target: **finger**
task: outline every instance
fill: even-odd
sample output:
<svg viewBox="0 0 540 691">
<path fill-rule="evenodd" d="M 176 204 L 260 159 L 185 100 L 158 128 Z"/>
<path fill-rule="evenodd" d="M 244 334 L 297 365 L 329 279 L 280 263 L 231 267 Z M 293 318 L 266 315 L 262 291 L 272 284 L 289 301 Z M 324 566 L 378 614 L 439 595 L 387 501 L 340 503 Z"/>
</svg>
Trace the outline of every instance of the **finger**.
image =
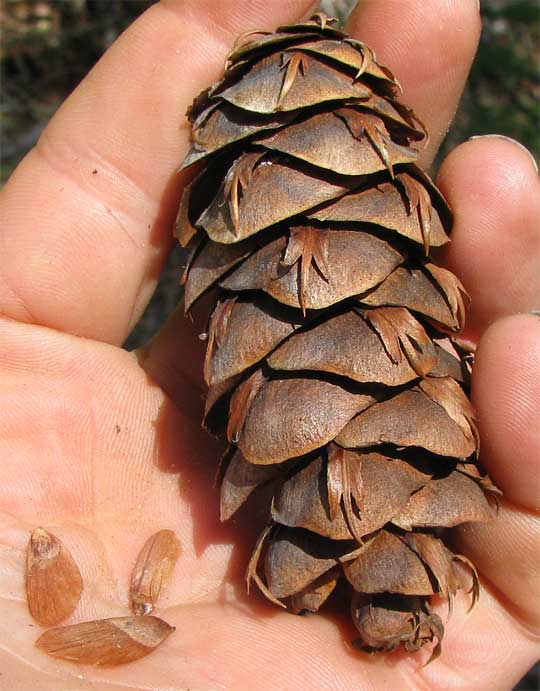
<svg viewBox="0 0 540 691">
<path fill-rule="evenodd" d="M 455 611 L 447 627 L 441 657 L 430 664 L 424 665 L 429 654 L 425 648 L 417 654 L 368 654 L 355 649 L 349 642 L 355 634 L 353 628 L 325 614 L 325 608 L 315 616 L 297 616 L 281 611 L 268 612 L 258 608 L 254 616 L 253 608 L 227 603 L 218 608 L 178 607 L 167 612 L 167 620 L 181 631 L 189 627 L 190 637 L 184 641 L 183 658 L 190 660 L 204 660 L 208 658 L 208 640 L 216 642 L 212 649 L 212 669 L 222 671 L 216 680 L 232 689 L 249 689 L 253 687 L 253 679 L 257 679 L 257 689 L 261 691 L 300 688 L 306 691 L 338 690 L 343 691 L 416 690 L 447 691 L 454 688 L 463 691 L 488 691 L 510 689 L 535 661 L 537 652 L 533 642 L 527 640 L 503 610 L 486 594 L 470 615 Z M 186 668 L 187 677 L 182 680 L 187 688 L 194 684 Z M 272 669 L 272 675 L 261 675 L 261 670 Z M 280 665 L 275 664 L 276 649 L 279 650 Z M 239 663 L 231 666 L 232 658 Z"/>
<path fill-rule="evenodd" d="M 117 41 L 54 117 L 34 150 L 26 157 L 2 192 L 0 215 L 2 261 L 0 271 L 0 315 L 114 343 L 121 343 L 138 318 L 153 289 L 171 242 L 170 236 L 181 179 L 175 172 L 187 149 L 189 132 L 185 120 L 185 110 L 198 92 L 220 76 L 224 59 L 238 33 L 296 19 L 311 6 L 313 0 L 228 0 L 218 3 L 207 0 L 166 0 L 152 7 Z"/>
<path fill-rule="evenodd" d="M 410 678 L 419 682 L 416 688 L 446 691 L 453 688 L 462 691 L 505 691 L 513 688 L 538 659 L 539 650 L 538 641 L 532 633 L 524 629 L 520 623 L 513 618 L 488 587 L 482 587 L 479 601 L 471 611 L 467 613 L 466 597 L 462 594 L 457 597 L 452 612 L 446 623 L 446 609 L 443 604 L 439 613 L 445 623 L 445 634 L 443 639 L 441 657 L 425 667 L 417 666 Z"/>
<path fill-rule="evenodd" d="M 500 320 L 490 327 L 481 340 L 477 351 L 473 382 L 473 401 L 477 410 L 479 429 L 482 441 L 482 456 L 489 465 L 490 474 L 509 500 L 527 510 L 540 512 L 540 427 L 538 413 L 540 409 L 540 318 L 532 315 L 519 315 Z"/>
<path fill-rule="evenodd" d="M 348 30 L 375 50 L 378 59 L 394 71 L 404 90 L 402 100 L 411 107 L 426 125 L 430 135 L 430 142 L 421 159 L 422 164 L 429 165 L 452 121 L 477 48 L 481 26 L 478 0 L 374 0 L 363 0 L 350 17 Z"/>
<path fill-rule="evenodd" d="M 536 515 L 517 508 L 503 500 L 495 519 L 489 523 L 475 523 L 465 524 L 458 529 L 455 543 L 458 551 L 462 552 L 474 563 L 486 585 L 500 601 L 510 615 L 526 630 L 540 637 L 540 611 L 538 598 L 530 595 L 538 592 L 540 581 L 538 566 L 538 555 L 540 551 L 540 518 Z"/>
<path fill-rule="evenodd" d="M 487 326 L 498 318 L 520 312 L 528 312 L 540 306 L 539 278 L 540 274 L 540 182 L 533 160 L 525 149 L 511 140 L 490 136 L 479 138 L 461 145 L 448 156 L 441 168 L 437 181 L 453 209 L 455 218 L 452 239 L 444 253 L 444 260 L 447 266 L 459 276 L 471 297 L 471 305 L 466 336 L 476 341 Z"/>
<path fill-rule="evenodd" d="M 473 400 L 477 410 L 482 444 L 481 460 L 504 496 L 497 518 L 490 524 L 471 524 L 460 527 L 458 534 L 459 546 L 473 561 L 512 615 L 528 627 L 533 627 L 540 633 L 538 599 L 530 596 L 539 587 L 538 556 L 540 549 L 540 434 L 538 411 L 540 407 L 540 320 L 536 316 L 522 315 L 502 319 L 488 329 L 479 344 L 473 379 Z"/>
</svg>

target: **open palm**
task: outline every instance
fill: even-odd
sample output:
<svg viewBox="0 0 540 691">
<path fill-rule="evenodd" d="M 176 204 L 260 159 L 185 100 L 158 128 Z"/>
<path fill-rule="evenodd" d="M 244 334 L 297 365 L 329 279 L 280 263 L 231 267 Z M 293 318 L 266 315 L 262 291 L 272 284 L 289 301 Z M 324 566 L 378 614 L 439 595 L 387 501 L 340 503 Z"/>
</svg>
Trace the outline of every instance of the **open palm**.
<svg viewBox="0 0 540 691">
<path fill-rule="evenodd" d="M 257 529 L 257 519 L 245 514 L 235 523 L 220 525 L 213 479 L 219 447 L 200 430 L 202 387 L 199 379 L 201 347 L 190 324 L 176 316 L 147 348 L 133 355 L 119 347 L 145 307 L 172 244 L 171 228 L 183 181 L 176 171 L 189 143 L 183 114 L 197 91 L 219 77 L 225 55 L 237 33 L 294 20 L 313 9 L 308 0 L 165 0 L 149 10 L 121 37 L 60 110 L 3 190 L 0 206 L 0 582 L 0 689 L 69 691 L 118 688 L 174 690 L 405 689 L 508 689 L 538 657 L 538 614 L 532 611 L 538 582 L 538 424 L 540 356 L 540 322 L 533 311 L 539 264 L 540 185 L 529 156 L 513 142 L 487 137 L 460 146 L 443 165 L 438 181 L 456 212 L 454 240 L 444 259 L 468 287 L 474 301 L 466 337 L 478 346 L 473 388 L 483 439 L 483 462 L 505 494 L 496 523 L 463 527 L 455 536 L 458 548 L 477 563 L 484 587 L 479 604 L 468 617 L 459 605 L 448 625 L 441 658 L 424 669 L 418 656 L 369 657 L 348 644 L 354 632 L 334 613 L 300 618 L 267 606 L 260 598 L 245 596 L 243 573 Z M 70 622 L 127 614 L 129 574 L 138 551 L 152 532 L 165 527 L 177 531 L 183 552 L 156 613 L 178 628 L 154 654 L 134 664 L 109 670 L 75 666 L 48 658 L 33 646 L 41 630 L 30 618 L 24 599 L 24 554 L 29 531 L 39 525 L 49 528 L 69 547 L 82 572 L 86 591 Z M 423 163 L 428 164 L 449 125 L 476 49 L 480 26 L 477 0 L 365 0 L 351 16 L 349 31 L 373 47 L 404 83 L 405 99 L 425 122 L 433 136 Z"/>
</svg>

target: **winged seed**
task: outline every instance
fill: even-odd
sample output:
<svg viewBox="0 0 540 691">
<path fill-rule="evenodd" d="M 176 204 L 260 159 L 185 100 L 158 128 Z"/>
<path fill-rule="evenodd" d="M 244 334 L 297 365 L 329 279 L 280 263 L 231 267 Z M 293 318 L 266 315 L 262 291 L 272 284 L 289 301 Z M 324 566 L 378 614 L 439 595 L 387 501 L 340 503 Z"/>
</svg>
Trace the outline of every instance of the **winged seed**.
<svg viewBox="0 0 540 691">
<path fill-rule="evenodd" d="M 26 573 L 26 591 L 28 608 L 33 618 L 39 623 L 45 626 L 53 626 L 60 623 L 66 619 L 73 613 L 77 606 L 83 590 L 83 581 L 78 568 L 68 550 L 53 534 L 42 528 L 36 528 L 30 535 L 27 554 Z"/>
<path fill-rule="evenodd" d="M 102 666 L 116 666 L 134 661 L 147 655 L 162 643 L 175 629 L 164 621 L 154 616 L 139 617 L 130 616 L 90 621 L 64 627 L 56 627 L 45 632 L 36 642 L 36 646 L 51 657 L 83 664 Z"/>
<path fill-rule="evenodd" d="M 131 609 L 135 615 L 147 615 L 152 612 L 157 601 L 161 590 L 170 577 L 180 553 L 180 544 L 174 532 L 166 529 L 157 532 L 148 539 L 138 556 L 132 573 L 130 589 L 130 597 Z"/>
</svg>

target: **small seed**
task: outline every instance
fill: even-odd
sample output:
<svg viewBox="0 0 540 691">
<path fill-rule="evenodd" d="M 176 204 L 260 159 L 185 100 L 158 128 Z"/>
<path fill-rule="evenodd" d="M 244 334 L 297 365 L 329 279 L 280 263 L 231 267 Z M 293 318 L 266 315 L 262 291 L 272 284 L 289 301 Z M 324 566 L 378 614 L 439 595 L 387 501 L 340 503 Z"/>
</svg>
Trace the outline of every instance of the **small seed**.
<svg viewBox="0 0 540 691">
<path fill-rule="evenodd" d="M 57 627 L 44 632 L 35 645 L 51 657 L 86 664 L 109 666 L 116 666 L 134 661 L 147 655 L 163 642 L 175 628 L 155 616 L 141 617 L 129 616 L 85 622 L 65 627 Z"/>
<path fill-rule="evenodd" d="M 170 530 L 160 530 L 149 538 L 139 554 L 132 573 L 130 592 L 131 610 L 137 615 L 146 615 L 152 612 L 157 601 L 161 590 L 171 574 L 180 552 L 180 544 L 174 532 Z"/>
<path fill-rule="evenodd" d="M 83 590 L 83 582 L 79 570 L 72 557 L 64 545 L 53 535 L 41 527 L 32 532 L 29 540 L 27 556 L 26 581 L 27 604 L 32 617 L 39 623 L 45 626 L 50 626 L 58 624 L 70 616 L 76 608 Z"/>
</svg>

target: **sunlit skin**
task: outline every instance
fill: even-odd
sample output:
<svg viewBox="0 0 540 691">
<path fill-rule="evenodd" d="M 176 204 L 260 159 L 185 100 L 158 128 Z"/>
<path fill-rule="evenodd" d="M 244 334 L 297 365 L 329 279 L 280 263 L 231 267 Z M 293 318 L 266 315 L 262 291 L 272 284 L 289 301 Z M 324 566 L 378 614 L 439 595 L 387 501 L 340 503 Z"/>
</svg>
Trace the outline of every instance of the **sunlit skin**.
<svg viewBox="0 0 540 691">
<path fill-rule="evenodd" d="M 212 487 L 220 446 L 200 430 L 202 346 L 192 325 L 178 314 L 149 346 L 137 353 L 125 353 L 120 346 L 144 310 L 172 244 L 171 229 L 184 179 L 176 171 L 187 150 L 189 131 L 183 116 L 194 95 L 220 76 L 225 56 L 238 33 L 295 20 L 310 13 L 311 3 L 299 0 L 165 0 L 147 11 L 114 45 L 63 106 L 2 191 L 0 203 L 0 590 L 0 688 L 73 691 L 118 689 L 281 690 L 510 689 L 540 655 L 538 607 L 539 499 L 540 319 L 529 313 L 538 307 L 540 184 L 530 155 L 511 141 L 486 136 L 460 145 L 444 162 L 437 180 L 455 212 L 454 240 L 443 259 L 470 291 L 473 303 L 465 336 L 478 349 L 472 389 L 482 438 L 482 462 L 506 495 L 495 523 L 464 527 L 453 534 L 454 546 L 477 564 L 482 584 L 480 602 L 468 616 L 459 597 L 447 625 L 441 658 L 424 668 L 425 655 L 368 656 L 349 645 L 355 632 L 336 606 L 318 616 L 296 617 L 266 603 L 259 595 L 245 596 L 243 574 L 258 527 L 247 512 L 229 523 L 219 524 L 217 490 Z M 155 531 L 167 527 L 177 532 L 183 548 L 170 584 L 154 612 L 178 628 L 153 655 L 130 665 L 108 670 L 76 666 L 49 658 L 33 646 L 42 629 L 29 617 L 24 596 L 24 554 L 29 531 L 40 524 L 64 540 L 79 565 L 86 587 L 79 607 L 69 622 L 127 614 L 130 571 L 143 542 Z M 477 47 L 480 25 L 477 0 L 366 0 L 354 11 L 347 30 L 373 48 L 381 62 L 395 71 L 404 88 L 403 100 L 415 109 L 432 134 L 423 162 L 428 165 L 449 125 Z"/>
</svg>

